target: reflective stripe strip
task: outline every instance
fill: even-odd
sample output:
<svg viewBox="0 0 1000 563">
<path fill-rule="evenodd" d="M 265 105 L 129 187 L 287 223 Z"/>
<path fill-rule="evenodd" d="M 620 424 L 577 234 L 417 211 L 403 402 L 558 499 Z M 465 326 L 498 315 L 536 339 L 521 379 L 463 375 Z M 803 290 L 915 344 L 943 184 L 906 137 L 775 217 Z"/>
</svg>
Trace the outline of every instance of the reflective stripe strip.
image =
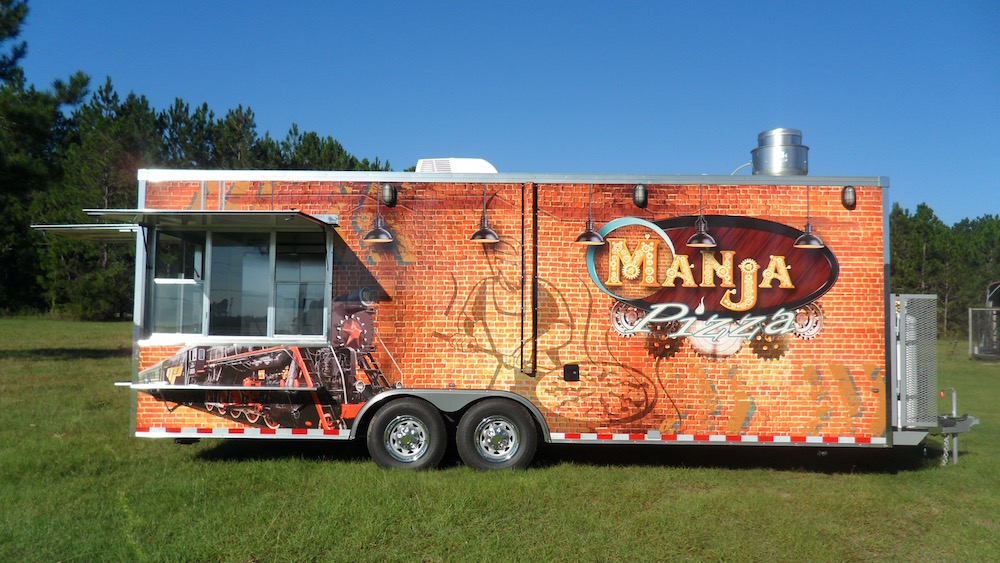
<svg viewBox="0 0 1000 563">
<path fill-rule="evenodd" d="M 774 444 L 806 443 L 813 444 L 859 444 L 886 445 L 888 440 L 884 437 L 862 436 L 792 436 L 758 435 L 696 434 L 624 433 L 563 433 L 551 432 L 551 442 L 633 442 L 654 443 L 667 442 L 690 443 L 732 443 L 751 444 L 755 443 Z"/>
<path fill-rule="evenodd" d="M 624 433 L 553 433 L 549 435 L 552 442 L 572 443 L 576 442 L 657 443 L 671 442 L 688 443 L 791 444 L 797 443 L 852 445 L 856 444 L 887 445 L 886 437 L 858 436 L 783 436 L 761 435 Z M 346 429 L 261 428 L 253 427 L 221 428 L 181 427 L 137 427 L 135 431 L 136 437 L 244 438 L 314 439 L 350 440 L 350 431 Z"/>
<path fill-rule="evenodd" d="M 165 437 L 175 438 L 180 437 L 203 438 L 265 438 L 288 439 L 323 439 L 346 440 L 350 439 L 350 429 L 323 429 L 279 428 L 275 429 L 251 427 L 221 428 L 186 427 L 137 427 L 134 432 L 136 437 L 156 438 Z"/>
</svg>

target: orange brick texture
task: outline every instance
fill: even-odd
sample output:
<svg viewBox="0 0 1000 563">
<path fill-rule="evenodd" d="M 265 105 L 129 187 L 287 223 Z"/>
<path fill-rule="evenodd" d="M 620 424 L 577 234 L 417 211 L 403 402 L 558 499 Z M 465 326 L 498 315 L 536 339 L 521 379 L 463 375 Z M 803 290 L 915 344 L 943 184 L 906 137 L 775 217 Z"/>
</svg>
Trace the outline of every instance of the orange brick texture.
<svg viewBox="0 0 1000 563">
<path fill-rule="evenodd" d="M 377 185 L 351 182 L 274 182 L 167 182 L 146 184 L 146 207 L 170 209 L 296 209 L 311 214 L 339 214 L 332 294 L 339 295 L 367 285 L 377 291 L 377 360 L 391 381 L 401 381 L 406 387 L 511 390 L 537 404 L 553 432 L 661 432 L 665 434 L 802 435 L 880 437 L 886 434 L 883 235 L 883 190 L 858 186 L 857 207 L 849 211 L 840 204 L 840 186 L 811 187 L 810 223 L 840 263 L 836 284 L 817 301 L 823 312 L 823 329 L 812 339 L 784 336 L 785 353 L 773 359 L 763 359 L 745 342 L 734 355 L 707 358 L 681 338 L 673 355 L 651 353 L 650 337 L 640 334 L 625 338 L 611 327 L 609 311 L 616 300 L 599 290 L 588 275 L 584 248 L 572 243 L 587 220 L 589 185 L 547 184 L 489 184 L 487 217 L 502 243 L 482 246 L 468 240 L 481 221 L 483 184 L 419 182 L 398 184 L 399 204 L 381 212 L 396 241 L 388 245 L 365 244 L 361 238 L 373 225 Z M 802 229 L 806 221 L 806 187 L 750 185 L 704 186 L 704 214 L 754 217 Z M 649 207 L 641 210 L 632 204 L 632 185 L 595 184 L 593 190 L 593 214 L 598 227 L 620 217 L 633 216 L 652 221 L 699 214 L 699 185 L 648 185 Z M 169 413 L 162 405 L 140 394 L 137 416 L 138 426 L 223 426 L 237 423 L 182 407 Z M 153 365 L 177 350 L 147 347 L 140 351 L 140 370 Z M 563 369 L 568 364 L 580 365 L 580 381 L 564 382 Z M 535 255 L 538 265 L 538 312 L 531 310 Z M 538 246 L 533 246 L 533 203 L 536 190 Z"/>
</svg>

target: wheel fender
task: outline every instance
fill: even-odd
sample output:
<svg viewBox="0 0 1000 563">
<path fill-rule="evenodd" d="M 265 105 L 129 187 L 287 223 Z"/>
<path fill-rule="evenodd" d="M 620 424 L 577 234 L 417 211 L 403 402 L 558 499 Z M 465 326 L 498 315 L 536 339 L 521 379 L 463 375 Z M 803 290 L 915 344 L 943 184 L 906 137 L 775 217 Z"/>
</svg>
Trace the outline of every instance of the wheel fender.
<svg viewBox="0 0 1000 563">
<path fill-rule="evenodd" d="M 542 438 L 545 443 L 550 442 L 549 430 L 544 418 L 538 408 L 532 403 L 519 394 L 505 391 L 485 390 L 429 389 L 419 389 L 401 388 L 390 390 L 380 393 L 366 403 L 359 412 L 351 428 L 350 438 L 354 439 L 363 433 L 368 426 L 368 422 L 381 405 L 387 401 L 403 397 L 412 397 L 421 399 L 426 401 L 443 413 L 454 413 L 464 410 L 470 405 L 478 401 L 490 398 L 503 398 L 515 401 L 525 407 L 534 419 L 542 433 Z"/>
</svg>

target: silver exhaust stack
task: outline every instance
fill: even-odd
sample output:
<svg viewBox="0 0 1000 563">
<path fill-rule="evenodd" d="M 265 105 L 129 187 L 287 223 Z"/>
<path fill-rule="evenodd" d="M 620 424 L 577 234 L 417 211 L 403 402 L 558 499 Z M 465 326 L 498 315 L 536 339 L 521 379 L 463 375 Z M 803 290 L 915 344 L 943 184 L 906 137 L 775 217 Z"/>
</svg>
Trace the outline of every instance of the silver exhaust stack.
<svg viewBox="0 0 1000 563">
<path fill-rule="evenodd" d="M 777 176 L 808 175 L 808 147 L 801 144 L 802 140 L 802 132 L 796 129 L 782 128 L 778 128 L 762 132 L 758 136 L 758 147 L 752 150 L 752 175 Z"/>
</svg>

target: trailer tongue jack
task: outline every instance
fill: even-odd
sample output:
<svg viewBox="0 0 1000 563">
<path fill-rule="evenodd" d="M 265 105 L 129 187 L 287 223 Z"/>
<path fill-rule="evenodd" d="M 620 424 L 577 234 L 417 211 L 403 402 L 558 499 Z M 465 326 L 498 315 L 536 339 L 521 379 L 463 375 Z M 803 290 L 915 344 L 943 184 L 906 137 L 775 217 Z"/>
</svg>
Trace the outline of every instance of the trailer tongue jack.
<svg viewBox="0 0 1000 563">
<path fill-rule="evenodd" d="M 957 398 L 957 389 L 949 387 L 940 392 L 941 399 L 945 397 L 945 391 L 950 391 L 951 397 L 951 413 L 939 416 L 939 423 L 943 441 L 942 465 L 947 465 L 949 460 L 949 443 L 950 441 L 951 457 L 952 463 L 957 465 L 959 461 L 959 434 L 969 432 L 972 426 L 979 424 L 979 420 L 975 417 L 967 414 L 958 415 Z"/>
</svg>

